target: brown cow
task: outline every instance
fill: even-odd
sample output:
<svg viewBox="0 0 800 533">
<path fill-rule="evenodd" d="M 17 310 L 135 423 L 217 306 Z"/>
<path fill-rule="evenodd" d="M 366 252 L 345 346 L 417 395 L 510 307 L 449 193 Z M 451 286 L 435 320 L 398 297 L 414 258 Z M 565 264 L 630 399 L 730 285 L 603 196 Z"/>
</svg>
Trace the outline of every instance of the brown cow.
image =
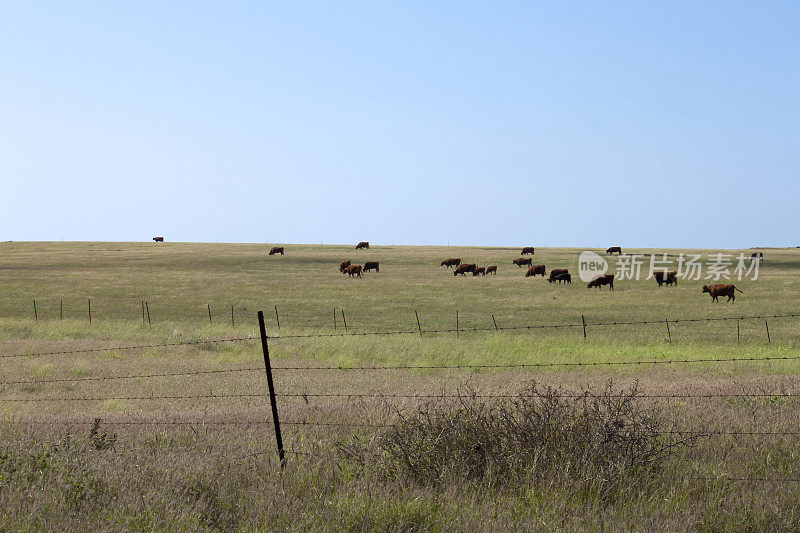
<svg viewBox="0 0 800 533">
<path fill-rule="evenodd" d="M 545 265 L 531 265 L 527 271 L 524 277 L 532 277 L 538 274 L 544 277 L 546 273 L 545 270 Z"/>
<path fill-rule="evenodd" d="M 616 252 L 617 253 L 621 255 L 622 252 L 621 247 L 617 246 L 612 246 L 614 247 L 609 247 L 606 251 L 606 255 L 610 255 Z"/>
<path fill-rule="evenodd" d="M 655 271 L 653 274 L 657 282 L 660 288 L 665 282 L 668 286 L 674 283 L 677 287 L 677 271 Z"/>
<path fill-rule="evenodd" d="M 712 301 L 718 301 L 718 296 L 727 296 L 728 298 L 727 302 L 735 301 L 735 291 L 742 293 L 744 293 L 732 284 L 715 284 L 708 286 L 704 285 L 702 288 L 702 293 L 708 293 L 712 296 Z"/>
<path fill-rule="evenodd" d="M 355 248 L 356 250 L 363 249 L 369 249 L 370 247 L 369 242 L 363 241 L 357 244 Z"/>
<path fill-rule="evenodd" d="M 761 252 L 755 252 L 751 254 L 751 258 L 754 258 L 763 259 L 763 253 Z"/>
<path fill-rule="evenodd" d="M 369 261 L 364 263 L 363 271 L 366 272 L 374 269 L 375 271 L 379 273 L 379 262 L 377 261 Z"/>
<path fill-rule="evenodd" d="M 524 247 L 521 252 L 521 255 L 524 255 L 529 254 L 534 255 L 535 250 L 534 247 Z"/>
<path fill-rule="evenodd" d="M 563 273 L 556 276 L 555 281 L 556 281 L 560 284 L 562 281 L 566 284 L 571 284 L 571 274 L 567 273 Z"/>
<path fill-rule="evenodd" d="M 605 285 L 609 285 L 611 290 L 613 289 L 614 274 L 607 274 L 598 276 L 591 281 L 587 284 L 587 288 L 593 288 L 591 287 L 599 288 Z"/>
<path fill-rule="evenodd" d="M 355 276 L 357 277 L 361 277 L 362 273 L 362 265 L 352 264 L 345 268 L 345 272 L 351 277 Z"/>
<path fill-rule="evenodd" d="M 340 262 L 340 264 L 339 269 L 341 273 L 344 273 L 346 268 L 351 265 L 351 262 L 348 260 L 344 260 Z"/>
<path fill-rule="evenodd" d="M 279 254 L 283 256 L 284 254 L 284 247 L 274 247 L 269 251 L 269 255 L 274 255 L 279 253 Z"/>
<path fill-rule="evenodd" d="M 514 260 L 513 259 L 513 263 L 517 265 L 518 267 L 522 267 L 524 265 L 531 265 L 532 263 L 532 258 L 521 258 L 521 257 Z"/>
<path fill-rule="evenodd" d="M 477 267 L 473 272 L 473 276 L 483 275 L 484 277 L 486 274 L 486 268 L 484 267 Z"/>
<path fill-rule="evenodd" d="M 448 268 L 452 266 L 455 267 L 459 266 L 461 262 L 461 258 L 450 258 L 442 262 L 440 266 L 447 266 Z"/>
<path fill-rule="evenodd" d="M 474 273 L 477 267 L 473 262 L 469 264 L 462 264 L 456 267 L 454 271 L 454 276 L 460 274 L 466 276 L 466 272 L 470 272 Z"/>
<path fill-rule="evenodd" d="M 155 238 L 154 236 L 152 240 L 156 242 L 164 242 L 164 237 L 162 236 L 156 236 Z"/>
<path fill-rule="evenodd" d="M 491 274 L 489 273 L 496 275 L 497 271 L 497 266 L 495 265 L 491 266 L 486 267 L 486 271 L 485 274 Z"/>
<path fill-rule="evenodd" d="M 548 280 L 549 284 L 556 280 L 557 276 L 569 273 L 567 269 L 553 269 L 550 273 Z"/>
</svg>

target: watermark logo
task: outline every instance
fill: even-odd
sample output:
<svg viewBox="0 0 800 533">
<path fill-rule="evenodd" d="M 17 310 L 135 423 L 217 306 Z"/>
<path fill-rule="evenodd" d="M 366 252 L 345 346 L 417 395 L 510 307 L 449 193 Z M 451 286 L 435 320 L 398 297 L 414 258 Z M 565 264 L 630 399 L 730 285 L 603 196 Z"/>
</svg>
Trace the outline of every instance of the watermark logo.
<svg viewBox="0 0 800 533">
<path fill-rule="evenodd" d="M 601 275 L 605 274 L 608 269 L 608 264 L 605 258 L 592 251 L 583 251 L 579 257 L 578 273 L 580 278 L 583 282 L 589 282 Z"/>
</svg>

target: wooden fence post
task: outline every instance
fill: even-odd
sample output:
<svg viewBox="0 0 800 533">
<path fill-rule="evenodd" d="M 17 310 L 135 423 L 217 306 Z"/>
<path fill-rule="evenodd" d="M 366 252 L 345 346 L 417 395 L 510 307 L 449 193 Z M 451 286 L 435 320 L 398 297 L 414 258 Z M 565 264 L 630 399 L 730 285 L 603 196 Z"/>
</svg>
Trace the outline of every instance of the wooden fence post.
<svg viewBox="0 0 800 533">
<path fill-rule="evenodd" d="M 415 312 L 416 320 L 418 325 L 418 329 L 420 337 L 422 337 L 422 333 L 421 326 L 417 310 L 413 311 Z"/>
<path fill-rule="evenodd" d="M 269 357 L 268 338 L 266 334 L 263 312 L 258 310 L 258 318 L 265 368 L 267 378 L 269 395 L 278 451 L 281 468 L 284 469 L 286 465 L 285 452 L 283 446 L 274 386 L 270 361 Z"/>
<path fill-rule="evenodd" d="M 61 300 L 60 303 L 60 312 L 59 314 L 60 320 L 63 320 L 63 300 Z"/>
<path fill-rule="evenodd" d="M 346 333 L 348 329 L 346 321 L 345 313 L 343 309 L 341 309 L 341 313 L 344 325 L 345 331 Z"/>
<path fill-rule="evenodd" d="M 207 304 L 208 310 L 209 322 L 212 323 L 212 315 L 210 307 L 210 304 Z"/>
<path fill-rule="evenodd" d="M 494 315 L 490 315 L 492 316 L 493 323 L 496 331 L 499 331 Z"/>
<path fill-rule="evenodd" d="M 740 342 L 740 319 L 737 319 L 737 344 L 741 343 Z"/>
<path fill-rule="evenodd" d="M 770 334 L 768 326 L 768 322 L 765 318 L 765 326 L 768 339 L 768 344 L 771 343 Z"/>
<path fill-rule="evenodd" d="M 459 313 L 457 309 L 456 311 L 456 329 L 457 337 L 461 336 L 460 335 L 459 328 Z"/>
<path fill-rule="evenodd" d="M 334 307 L 333 312 L 333 316 L 334 328 L 336 331 L 337 327 L 336 312 L 335 308 Z"/>
<path fill-rule="evenodd" d="M 92 323 L 91 306 L 91 299 L 88 299 L 88 313 L 89 321 L 90 327 Z"/>
<path fill-rule="evenodd" d="M 582 316 L 583 334 L 585 340 L 587 336 L 586 327 L 585 317 L 583 314 Z"/>
<path fill-rule="evenodd" d="M 665 319 L 666 326 L 668 334 L 668 342 L 672 343 L 671 342 L 671 336 L 668 319 Z"/>
<path fill-rule="evenodd" d="M 235 306 L 231 305 L 231 319 L 232 327 L 235 326 L 234 313 L 234 307 Z"/>
<path fill-rule="evenodd" d="M 142 314 L 142 318 L 143 324 L 145 321 L 145 302 L 143 301 L 141 301 Z"/>
<path fill-rule="evenodd" d="M 37 307 L 35 299 L 33 301 L 33 306 L 35 318 L 35 321 L 38 321 L 38 314 Z"/>
<path fill-rule="evenodd" d="M 281 327 L 280 324 L 277 306 L 274 306 L 275 313 L 277 325 L 279 329 Z"/>
<path fill-rule="evenodd" d="M 149 302 L 145 302 L 145 306 L 146 310 L 148 324 L 151 325 L 151 318 L 149 310 Z"/>
</svg>

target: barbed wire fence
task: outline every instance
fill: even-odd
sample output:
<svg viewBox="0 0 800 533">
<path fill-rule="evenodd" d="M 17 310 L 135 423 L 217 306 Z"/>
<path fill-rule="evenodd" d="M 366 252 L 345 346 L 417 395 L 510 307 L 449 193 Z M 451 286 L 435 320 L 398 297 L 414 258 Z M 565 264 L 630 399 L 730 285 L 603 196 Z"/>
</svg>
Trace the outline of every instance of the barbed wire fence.
<svg viewBox="0 0 800 533">
<path fill-rule="evenodd" d="M 337 365 L 272 365 L 269 356 L 270 342 L 299 338 L 401 335 L 430 335 L 476 331 L 532 330 L 550 328 L 580 328 L 584 333 L 587 327 L 660 324 L 660 321 L 606 322 L 590 322 L 517 326 L 482 328 L 465 328 L 424 330 L 418 321 L 416 330 L 267 335 L 263 313 L 259 312 L 259 335 L 191 340 L 173 342 L 0 355 L 6 358 L 101 352 L 220 343 L 261 341 L 265 365 L 194 371 L 137 373 L 88 377 L 84 376 L 0 381 L 0 388 L 22 385 L 46 385 L 60 383 L 79 383 L 121 380 L 147 380 L 151 379 L 267 372 L 268 392 L 212 392 L 197 394 L 131 394 L 51 396 L 0 396 L 0 401 L 9 403 L 84 402 L 117 400 L 144 401 L 248 398 L 256 400 L 269 399 L 271 416 L 260 419 L 241 419 L 213 420 L 201 418 L 164 420 L 147 419 L 131 420 L 102 420 L 105 424 L 123 427 L 222 426 L 273 427 L 280 463 L 285 467 L 287 455 L 303 455 L 308 452 L 283 448 L 281 426 L 296 428 L 333 428 L 382 430 L 396 428 L 397 424 L 357 421 L 316 420 L 304 417 L 280 420 L 277 399 L 304 399 L 377 400 L 440 400 L 460 398 L 459 394 L 414 394 L 351 392 L 277 391 L 274 385 L 272 373 L 313 372 L 382 372 L 416 370 L 498 370 L 578 367 L 706 364 L 781 361 L 800 361 L 800 354 L 757 355 L 734 357 L 589 361 L 564 361 L 479 364 Z M 800 386 L 795 390 L 784 390 L 779 392 L 707 393 L 642 393 L 639 397 L 657 400 L 666 399 L 708 400 L 713 399 L 755 398 L 792 400 L 800 397 Z M 800 436 L 800 430 L 710 430 L 702 428 L 677 428 L 666 433 L 695 438 L 760 438 Z M 710 318 L 690 318 L 676 319 L 668 323 L 757 320 L 775 318 L 797 318 L 798 314 Z M 713 478 L 691 477 L 710 481 L 725 479 L 747 482 L 794 482 L 789 478 Z M 521 398 L 521 394 L 473 394 L 472 397 L 495 400 Z M 74 424 L 95 424 L 98 418 L 69 421 Z M 579 398 L 587 393 L 564 393 L 564 397 Z"/>
</svg>

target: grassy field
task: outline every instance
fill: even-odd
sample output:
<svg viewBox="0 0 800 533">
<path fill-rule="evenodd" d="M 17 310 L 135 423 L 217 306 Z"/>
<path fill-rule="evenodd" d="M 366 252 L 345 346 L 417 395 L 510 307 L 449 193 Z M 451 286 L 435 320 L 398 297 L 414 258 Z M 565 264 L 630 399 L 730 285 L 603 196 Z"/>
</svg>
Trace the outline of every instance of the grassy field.
<svg viewBox="0 0 800 533">
<path fill-rule="evenodd" d="M 0 355 L 4 371 L 0 386 L 4 436 L 0 445 L 0 529 L 97 529 L 87 524 L 104 524 L 107 529 L 339 530 L 500 529 L 797 529 L 800 525 L 797 484 L 785 480 L 799 478 L 797 384 L 800 318 L 771 318 L 798 312 L 800 249 L 766 249 L 758 280 L 735 281 L 742 292 L 733 304 L 715 303 L 699 289 L 706 281 L 680 281 L 678 286 L 658 288 L 654 280 L 617 281 L 614 291 L 589 289 L 577 279 L 577 249 L 537 249 L 533 262 L 573 271 L 573 285 L 548 284 L 512 264 L 519 248 L 374 247 L 366 252 L 343 246 L 286 245 L 286 256 L 267 256 L 267 245 L 155 243 L 0 243 Z M 651 470 L 620 466 L 614 475 L 583 472 L 584 459 L 565 455 L 561 460 L 577 469 L 574 476 L 531 468 L 511 476 L 507 463 L 490 463 L 498 471 L 475 478 L 460 476 L 460 466 L 437 478 L 410 476 L 396 469 L 382 444 L 397 438 L 392 428 L 353 426 L 357 424 L 390 425 L 459 396 L 516 395 L 534 382 L 570 393 L 603 390 L 611 379 L 613 391 L 639 390 L 637 404 L 657 414 L 661 441 L 689 430 L 688 440 Z M 259 341 L 203 342 L 256 336 L 256 310 L 265 311 L 289 462 L 283 475 L 276 463 Z M 359 366 L 442 365 L 446 366 L 665 361 L 704 358 L 752 358 L 756 361 L 561 367 L 359 370 Z M 439 263 L 450 256 L 499 268 L 497 276 L 460 278 Z M 381 271 L 353 280 L 337 272 L 341 259 L 381 261 Z M 409 331 L 413 334 L 294 338 L 290 336 L 341 333 L 344 309 L 349 333 Z M 645 321 L 649 324 L 589 326 L 584 340 L 582 316 L 588 324 Z M 672 258 L 687 250 L 624 250 L 628 253 L 667 253 Z M 301 369 L 321 364 L 345 367 L 334 371 Z M 150 323 L 142 319 L 141 301 L 148 301 Z M 99 430 L 91 434 L 94 418 L 102 418 Z M 493 331 L 495 321 L 501 327 L 532 328 Z M 416 310 L 425 334 L 417 334 Z"/>
</svg>

